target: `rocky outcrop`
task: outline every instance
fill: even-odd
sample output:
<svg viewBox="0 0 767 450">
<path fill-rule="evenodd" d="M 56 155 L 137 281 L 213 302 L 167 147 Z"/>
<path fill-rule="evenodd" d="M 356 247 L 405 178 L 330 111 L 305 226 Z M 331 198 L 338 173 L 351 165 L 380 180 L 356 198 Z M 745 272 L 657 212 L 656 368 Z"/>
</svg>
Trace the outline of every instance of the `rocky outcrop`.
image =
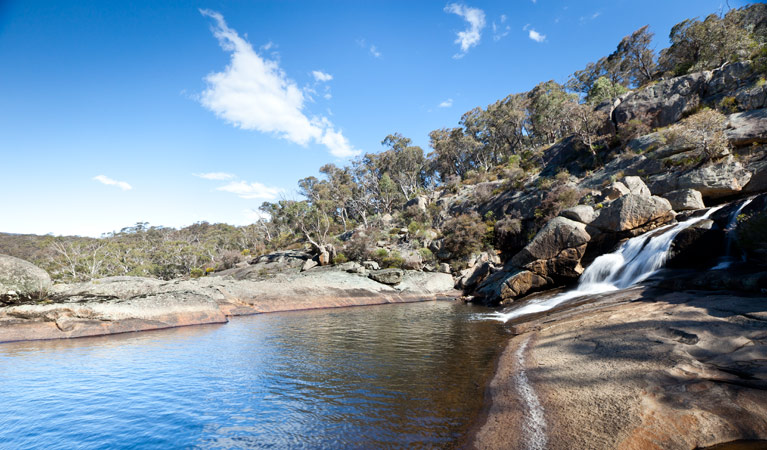
<svg viewBox="0 0 767 450">
<path fill-rule="evenodd" d="M 571 220 L 585 224 L 590 224 L 597 216 L 592 206 L 586 205 L 577 205 L 577 206 L 570 208 L 564 210 L 560 212 L 560 216 L 564 217 Z"/>
<path fill-rule="evenodd" d="M 568 307 L 514 324 L 511 329 L 516 334 L 500 358 L 496 374 L 487 391 L 492 403 L 471 444 L 478 449 L 522 449 L 527 448 L 572 449 L 576 448 L 677 449 L 707 448 L 715 444 L 743 439 L 767 439 L 767 336 L 764 332 L 767 308 L 761 298 L 722 294 L 676 293 L 645 288 L 606 294 L 586 300 L 575 300 Z"/>
<path fill-rule="evenodd" d="M 717 226 L 713 220 L 708 219 L 699 222 L 679 232 L 674 239 L 669 250 L 666 266 L 670 268 L 697 268 L 704 269 L 713 267 L 720 256 L 724 254 L 725 248 L 725 232 Z"/>
<path fill-rule="evenodd" d="M 0 304 L 7 303 L 15 303 L 21 301 L 26 301 L 34 299 L 43 300 L 52 284 L 50 276 L 45 271 L 30 263 L 21 259 L 5 255 L 0 255 Z"/>
<path fill-rule="evenodd" d="M 614 109 L 613 118 L 619 128 L 627 124 L 634 119 L 646 120 L 652 127 L 663 127 L 678 121 L 686 115 L 696 110 L 701 105 L 701 94 L 705 89 L 712 76 L 711 72 L 699 72 L 662 81 L 633 92 L 619 105 Z"/>
<path fill-rule="evenodd" d="M 509 269 L 497 272 L 490 275 L 474 293 L 482 303 L 489 304 L 507 304 L 519 297 L 543 288 L 549 285 L 549 280 L 528 270 L 510 268 Z"/>
<path fill-rule="evenodd" d="M 515 266 L 527 269 L 545 278 L 576 278 L 582 273 L 583 269 L 580 265 L 580 260 L 585 252 L 586 244 L 590 241 L 590 236 L 586 229 L 586 225 L 563 217 L 556 217 L 547 223 L 544 227 L 525 248 L 514 256 L 511 261 Z"/>
<path fill-rule="evenodd" d="M 197 279 L 165 281 L 147 278 L 129 277 L 115 277 L 84 283 L 52 286 L 47 302 L 4 307 L 0 307 L 0 342 L 35 339 L 51 339 L 90 336 L 210 323 L 225 323 L 227 316 L 282 311 L 430 300 L 446 295 L 453 295 L 453 278 L 449 274 L 400 271 L 400 282 L 394 287 L 377 282 L 364 275 L 333 268 L 317 267 L 307 272 L 287 272 L 264 279 L 234 278 L 239 272 L 231 272 L 229 276 L 205 277 Z"/>
<path fill-rule="evenodd" d="M 741 163 L 732 159 L 702 167 L 683 174 L 677 178 L 677 189 L 694 189 L 699 191 L 704 198 L 709 198 L 714 199 L 731 196 L 738 193 L 747 185 L 751 178 L 751 173 L 743 167 Z"/>
<path fill-rule="evenodd" d="M 767 108 L 732 114 L 728 117 L 726 136 L 729 142 L 735 146 L 742 146 L 751 145 L 755 143 L 767 143 Z"/>
<path fill-rule="evenodd" d="M 404 271 L 400 269 L 391 268 L 389 269 L 383 269 L 370 272 L 369 277 L 374 281 L 388 285 L 395 285 L 401 282 L 404 275 Z"/>
<path fill-rule="evenodd" d="M 655 196 L 645 196 L 633 194 L 629 194 L 615 200 L 600 210 L 599 216 L 591 223 L 594 227 L 611 232 L 619 232 L 644 228 L 649 225 L 665 223 L 673 219 L 673 213 L 671 205 L 668 200 Z"/>
<path fill-rule="evenodd" d="M 691 189 L 680 189 L 682 190 L 671 191 L 663 196 L 670 202 L 672 208 L 676 211 L 683 211 L 701 209 L 705 208 L 701 192 Z"/>
</svg>

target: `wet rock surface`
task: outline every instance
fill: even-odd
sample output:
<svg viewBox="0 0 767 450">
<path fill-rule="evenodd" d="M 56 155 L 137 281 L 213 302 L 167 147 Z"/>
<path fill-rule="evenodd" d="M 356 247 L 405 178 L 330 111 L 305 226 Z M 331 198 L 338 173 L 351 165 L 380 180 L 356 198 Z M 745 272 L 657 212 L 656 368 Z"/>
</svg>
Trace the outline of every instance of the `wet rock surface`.
<svg viewBox="0 0 767 450">
<path fill-rule="evenodd" d="M 545 419 L 545 449 L 591 448 L 652 449 L 681 449 L 702 448 L 729 441 L 767 439 L 767 304 L 763 296 L 740 296 L 723 293 L 678 292 L 642 288 L 602 295 L 525 321 L 510 324 L 516 335 L 502 355 L 496 375 L 489 389 L 491 404 L 489 414 L 474 437 L 475 448 L 532 448 L 525 415 L 530 413 L 529 393 L 519 390 L 521 369 L 540 402 L 540 412 Z"/>
</svg>

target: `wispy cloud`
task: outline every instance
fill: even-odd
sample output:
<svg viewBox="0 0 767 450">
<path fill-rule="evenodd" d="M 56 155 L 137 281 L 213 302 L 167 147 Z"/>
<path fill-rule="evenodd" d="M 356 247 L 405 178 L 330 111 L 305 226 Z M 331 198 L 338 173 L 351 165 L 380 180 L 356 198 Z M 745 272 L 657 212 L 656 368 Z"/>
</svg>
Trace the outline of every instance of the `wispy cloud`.
<svg viewBox="0 0 767 450">
<path fill-rule="evenodd" d="M 228 173 L 220 172 L 211 172 L 207 173 L 192 174 L 195 176 L 203 179 L 210 180 L 214 180 L 221 181 L 230 180 L 236 178 L 236 176 L 232 174 Z"/>
<path fill-rule="evenodd" d="M 481 9 L 469 7 L 463 4 L 451 3 L 444 8 L 444 12 L 455 14 L 463 18 L 468 23 L 469 27 L 465 30 L 461 31 L 456 34 L 457 38 L 453 43 L 460 44 L 461 52 L 452 56 L 457 59 L 465 56 L 469 49 L 479 44 L 481 37 L 481 31 L 485 26 L 485 13 Z"/>
<path fill-rule="evenodd" d="M 531 24 L 528 24 L 523 27 L 523 31 L 528 31 L 528 35 L 530 39 L 540 43 L 545 41 L 547 36 L 538 32 L 529 25 Z"/>
<path fill-rule="evenodd" d="M 499 19 L 500 25 L 498 25 L 495 21 L 492 23 L 493 39 L 494 41 L 498 41 L 508 35 L 511 29 L 510 26 L 505 24 L 507 20 L 507 16 L 504 14 L 502 14 Z"/>
<path fill-rule="evenodd" d="M 249 183 L 244 181 L 234 181 L 223 186 L 216 188 L 216 190 L 228 192 L 235 194 L 244 199 L 258 199 L 271 200 L 276 198 L 281 191 L 279 188 L 268 187 L 262 183 L 254 182 Z"/>
<path fill-rule="evenodd" d="M 448 99 L 442 102 L 438 105 L 438 107 L 443 108 L 448 108 L 453 106 L 453 99 L 451 98 Z"/>
<path fill-rule="evenodd" d="M 116 186 L 123 190 L 131 190 L 132 186 L 126 182 L 122 181 L 118 181 L 110 178 L 104 175 L 98 175 L 93 178 L 93 180 L 97 181 L 103 184 L 108 185 Z"/>
<path fill-rule="evenodd" d="M 326 117 L 308 117 L 304 111 L 305 96 L 301 89 L 289 78 L 276 61 L 262 58 L 245 39 L 228 26 L 220 13 L 208 10 L 200 10 L 201 14 L 214 20 L 212 31 L 223 49 L 231 54 L 230 62 L 223 72 L 215 72 L 206 76 L 207 87 L 199 97 L 200 103 L 219 117 L 241 129 L 272 133 L 286 140 L 305 146 L 312 142 L 324 144 L 335 157 L 348 157 L 360 154 Z"/>
<path fill-rule="evenodd" d="M 357 45 L 362 48 L 367 49 L 374 58 L 379 59 L 382 57 L 381 52 L 377 49 L 376 45 L 370 44 L 363 38 L 356 40 Z"/>
<path fill-rule="evenodd" d="M 332 80 L 333 76 L 327 73 L 320 71 L 316 70 L 311 72 L 313 76 L 317 82 L 327 82 Z"/>
</svg>

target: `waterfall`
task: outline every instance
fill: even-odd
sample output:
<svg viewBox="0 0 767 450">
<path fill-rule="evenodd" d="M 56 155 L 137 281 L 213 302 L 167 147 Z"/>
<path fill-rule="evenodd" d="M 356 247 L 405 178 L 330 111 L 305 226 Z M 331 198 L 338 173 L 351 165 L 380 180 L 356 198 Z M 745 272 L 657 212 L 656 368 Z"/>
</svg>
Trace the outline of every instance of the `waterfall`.
<svg viewBox="0 0 767 450">
<path fill-rule="evenodd" d="M 734 230 L 737 224 L 737 219 L 740 213 L 747 205 L 751 203 L 754 198 L 753 196 L 744 201 L 732 214 L 725 229 L 726 237 L 726 248 L 725 253 L 716 266 L 710 270 L 716 270 L 727 269 L 734 261 L 731 255 Z"/>
<path fill-rule="evenodd" d="M 649 277 L 665 264 L 670 246 L 679 232 L 709 218 L 711 214 L 723 207 L 723 205 L 708 210 L 703 216 L 674 224 L 661 227 L 630 239 L 621 245 L 615 252 L 598 256 L 583 273 L 575 289 L 549 298 L 531 300 L 520 307 L 493 314 L 492 318 L 505 322 L 511 319 L 530 314 L 549 310 L 569 299 L 627 288 L 643 281 Z"/>
</svg>

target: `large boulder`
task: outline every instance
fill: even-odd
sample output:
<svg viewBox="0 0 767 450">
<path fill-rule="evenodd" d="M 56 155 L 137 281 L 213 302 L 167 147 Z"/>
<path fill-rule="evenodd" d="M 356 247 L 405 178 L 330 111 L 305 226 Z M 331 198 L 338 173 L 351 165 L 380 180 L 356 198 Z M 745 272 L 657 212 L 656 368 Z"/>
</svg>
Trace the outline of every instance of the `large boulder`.
<svg viewBox="0 0 767 450">
<path fill-rule="evenodd" d="M 596 214 L 592 206 L 584 205 L 577 205 L 577 206 L 570 208 L 564 210 L 560 212 L 560 216 L 564 217 L 571 220 L 585 224 L 589 224 L 596 218 Z"/>
<path fill-rule="evenodd" d="M 694 189 L 699 191 L 704 198 L 709 198 L 713 199 L 731 196 L 737 194 L 747 185 L 751 178 L 751 173 L 743 167 L 741 163 L 731 158 L 724 161 L 699 168 L 688 172 L 678 177 L 677 189 Z"/>
<path fill-rule="evenodd" d="M 682 189 L 667 193 L 664 196 L 670 203 L 672 207 L 675 211 L 680 211 L 695 210 L 705 208 L 702 196 L 699 191 L 692 189 Z"/>
<path fill-rule="evenodd" d="M 751 165 L 748 167 L 753 171 L 752 176 L 748 183 L 744 187 L 743 192 L 751 194 L 763 192 L 767 191 L 767 159 Z"/>
<path fill-rule="evenodd" d="M 508 303 L 521 296 L 543 288 L 549 284 L 547 279 L 528 270 L 516 269 L 511 269 L 497 272 L 489 276 L 480 286 L 475 292 L 475 294 L 481 303 L 488 304 Z"/>
<path fill-rule="evenodd" d="M 632 120 L 637 119 L 648 122 L 650 126 L 655 128 L 670 125 L 680 120 L 686 115 L 695 111 L 701 105 L 701 94 L 705 89 L 712 76 L 711 72 L 699 72 L 662 81 L 631 93 L 613 112 L 613 118 L 620 128 Z"/>
<path fill-rule="evenodd" d="M 636 176 L 626 176 L 623 180 L 623 184 L 628 188 L 630 193 L 637 195 L 648 197 L 651 195 L 650 190 L 640 177 Z"/>
<path fill-rule="evenodd" d="M 388 268 L 390 269 L 385 269 L 373 271 L 370 272 L 369 277 L 373 280 L 380 283 L 390 285 L 395 285 L 401 282 L 404 275 L 404 271 L 400 269 L 392 268 Z"/>
<path fill-rule="evenodd" d="M 679 232 L 675 237 L 669 249 L 666 266 L 670 268 L 709 268 L 715 265 L 717 260 L 725 252 L 725 232 L 717 227 L 713 220 L 703 220 Z"/>
<path fill-rule="evenodd" d="M 671 205 L 668 200 L 655 196 L 643 196 L 635 194 L 628 194 L 610 203 L 600 211 L 599 215 L 591 224 L 600 229 L 613 232 L 619 232 L 631 230 L 646 226 L 651 223 L 661 224 L 673 220 L 673 213 Z"/>
<path fill-rule="evenodd" d="M 731 114 L 728 118 L 726 134 L 727 139 L 735 146 L 744 146 L 756 143 L 767 143 L 767 108 L 766 108 Z"/>
<path fill-rule="evenodd" d="M 0 255 L 0 303 L 13 302 L 19 300 L 29 300 L 46 295 L 52 284 L 51 278 L 48 273 L 31 263 L 21 259 L 5 255 Z"/>
<path fill-rule="evenodd" d="M 578 278 L 583 270 L 579 262 L 586 251 L 586 245 L 591 238 L 586 229 L 586 225 L 563 217 L 556 217 L 547 223 L 542 230 L 538 232 L 529 244 L 512 258 L 511 263 L 515 266 L 527 269 L 542 277 L 552 280 L 562 280 Z"/>
<path fill-rule="evenodd" d="M 606 201 L 612 201 L 631 192 L 626 185 L 620 182 L 613 182 L 602 191 L 602 196 L 601 200 Z"/>
</svg>

